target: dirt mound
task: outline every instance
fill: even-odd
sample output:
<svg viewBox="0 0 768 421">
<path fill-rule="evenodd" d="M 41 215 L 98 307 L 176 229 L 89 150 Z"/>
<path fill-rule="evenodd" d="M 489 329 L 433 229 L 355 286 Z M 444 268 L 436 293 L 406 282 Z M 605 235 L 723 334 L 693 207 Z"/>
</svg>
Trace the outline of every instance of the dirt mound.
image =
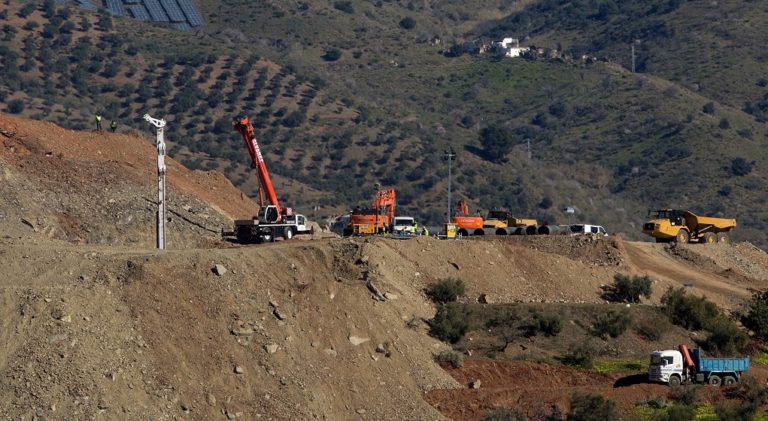
<svg viewBox="0 0 768 421">
<path fill-rule="evenodd" d="M 619 266 L 623 264 L 623 242 L 621 238 L 616 236 L 607 237 L 591 235 L 569 236 L 552 235 L 554 236 L 535 236 L 511 237 L 511 239 L 527 245 L 535 250 L 561 255 L 588 264 L 599 266 Z"/>
<path fill-rule="evenodd" d="M 61 240 L 73 243 L 128 244 L 150 246 L 154 243 L 156 202 L 156 148 L 144 137 L 137 135 L 112 134 L 101 132 L 75 132 L 47 123 L 0 115 L 0 192 L 0 223 L 9 235 Z M 245 217 L 255 214 L 257 207 L 219 173 L 190 171 L 172 159 L 167 159 L 168 208 L 167 243 L 174 248 L 205 245 L 217 239 L 221 228 L 230 226 L 232 217 Z"/>
</svg>

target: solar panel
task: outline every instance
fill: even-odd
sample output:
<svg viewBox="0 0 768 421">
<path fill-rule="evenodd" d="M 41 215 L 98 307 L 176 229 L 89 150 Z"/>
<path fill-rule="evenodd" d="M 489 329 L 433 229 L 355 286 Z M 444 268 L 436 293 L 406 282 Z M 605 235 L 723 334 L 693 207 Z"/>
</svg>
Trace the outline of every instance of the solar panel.
<svg viewBox="0 0 768 421">
<path fill-rule="evenodd" d="M 185 22 L 186 19 L 182 11 L 177 4 L 175 0 L 160 0 L 161 5 L 162 5 L 169 17 L 172 22 Z"/>
<path fill-rule="evenodd" d="M 139 3 L 139 0 L 123 0 L 123 3 L 126 4 L 135 4 Z"/>
<path fill-rule="evenodd" d="M 95 11 L 99 8 L 96 5 L 89 0 L 78 0 L 78 5 L 83 8 L 87 10 Z"/>
<path fill-rule="evenodd" d="M 112 15 L 117 16 L 119 17 L 124 15 L 124 13 L 120 0 L 106 0 L 106 8 Z"/>
<path fill-rule="evenodd" d="M 168 22 L 169 19 L 161 5 L 158 0 L 144 0 L 144 4 L 148 11 L 152 21 L 161 22 Z"/>
<path fill-rule="evenodd" d="M 188 31 L 192 30 L 192 27 L 186 22 L 177 22 L 172 24 L 172 27 L 179 30 L 184 31 Z"/>
<path fill-rule="evenodd" d="M 129 5 L 127 7 L 129 11 L 133 18 L 142 21 L 150 21 L 151 17 L 144 6 L 140 5 Z"/>
<path fill-rule="evenodd" d="M 191 26 L 202 26 L 204 23 L 202 17 L 194 5 L 191 0 L 177 0 L 180 7 L 186 16 L 188 21 Z"/>
</svg>

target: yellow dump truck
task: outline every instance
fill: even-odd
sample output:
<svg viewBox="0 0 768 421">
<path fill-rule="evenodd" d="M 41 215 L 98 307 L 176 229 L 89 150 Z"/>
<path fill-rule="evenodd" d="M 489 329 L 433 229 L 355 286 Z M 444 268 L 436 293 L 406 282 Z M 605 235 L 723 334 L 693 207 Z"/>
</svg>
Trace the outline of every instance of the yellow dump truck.
<svg viewBox="0 0 768 421">
<path fill-rule="evenodd" d="M 654 237 L 658 243 L 669 242 L 686 243 L 693 242 L 713 244 L 730 242 L 729 232 L 736 227 L 736 220 L 734 219 L 699 216 L 690 211 L 663 209 L 664 210 L 649 211 L 650 220 L 643 225 L 643 233 Z"/>
<path fill-rule="evenodd" d="M 501 210 L 491 210 L 483 222 L 483 228 L 487 234 L 506 235 L 536 234 L 538 222 L 534 219 L 520 218 L 513 217 L 510 212 Z"/>
</svg>

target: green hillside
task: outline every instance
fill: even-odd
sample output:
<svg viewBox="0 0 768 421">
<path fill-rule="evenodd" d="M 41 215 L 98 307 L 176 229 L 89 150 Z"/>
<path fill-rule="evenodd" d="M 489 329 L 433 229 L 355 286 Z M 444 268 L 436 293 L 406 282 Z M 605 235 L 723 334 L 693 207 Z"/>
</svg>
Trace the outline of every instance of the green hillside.
<svg viewBox="0 0 768 421">
<path fill-rule="evenodd" d="M 315 218 L 335 214 L 369 199 L 376 182 L 397 188 L 399 208 L 438 224 L 444 218 L 447 167 L 441 157 L 448 146 L 459 152 L 453 179 L 456 197 L 469 199 L 473 208 L 505 207 L 544 222 L 591 222 L 636 239 L 647 208 L 672 206 L 739 218 L 738 237 L 767 245 L 765 199 L 765 129 L 761 119 L 762 94 L 767 90 L 759 72 L 760 55 L 748 53 L 766 43 L 756 29 L 767 13 L 755 2 L 643 2 L 482 1 L 392 2 L 390 1 L 223 2 L 200 4 L 208 25 L 197 33 L 183 33 L 73 9 L 46 11 L 44 4 L 22 17 L 23 2 L 1 6 L 5 36 L 1 37 L 4 111 L 55 121 L 68 127 L 89 128 L 97 108 L 140 131 L 150 131 L 139 119 L 144 112 L 168 119 L 173 154 L 192 167 L 222 170 L 251 195 L 257 186 L 240 139 L 228 125 L 233 115 L 248 114 L 257 121 L 259 139 L 284 201 Z M 562 48 L 566 55 L 551 59 L 500 58 L 487 54 L 447 54 L 453 45 L 505 37 L 529 38 L 522 44 Z M 628 70 L 629 44 L 639 37 L 637 74 Z M 566 217 L 559 209 L 575 205 L 578 214 Z M 585 52 L 609 61 L 583 61 Z"/>
</svg>

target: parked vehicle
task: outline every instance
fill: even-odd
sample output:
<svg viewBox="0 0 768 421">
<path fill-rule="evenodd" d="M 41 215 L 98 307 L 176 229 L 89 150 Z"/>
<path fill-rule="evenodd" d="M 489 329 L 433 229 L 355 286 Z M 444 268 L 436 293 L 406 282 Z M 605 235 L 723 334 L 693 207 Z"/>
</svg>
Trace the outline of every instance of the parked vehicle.
<svg viewBox="0 0 768 421">
<path fill-rule="evenodd" d="M 736 219 L 699 216 L 690 211 L 663 209 L 664 210 L 649 211 L 649 215 L 652 219 L 643 225 L 643 233 L 654 237 L 657 243 L 667 242 L 671 241 L 681 243 L 697 242 L 702 243 L 730 243 L 729 232 L 736 227 Z"/>
<path fill-rule="evenodd" d="M 608 235 L 604 227 L 598 225 L 580 224 L 571 224 L 570 227 L 570 235 L 595 234 L 604 236 Z"/>
<path fill-rule="evenodd" d="M 538 227 L 537 220 L 529 218 L 518 218 L 512 215 L 509 211 L 499 210 L 490 210 L 483 223 L 483 227 L 487 234 L 506 235 L 535 234 Z"/>
<path fill-rule="evenodd" d="M 416 235 L 417 233 L 418 224 L 413 217 L 405 216 L 398 216 L 394 218 L 392 230 L 393 233 L 397 234 Z"/>
<path fill-rule="evenodd" d="M 750 361 L 749 356 L 732 358 L 704 358 L 699 348 L 693 349 L 689 351 L 686 345 L 682 344 L 675 350 L 655 351 L 650 353 L 649 378 L 650 382 L 658 382 L 667 383 L 671 386 L 676 386 L 682 383 L 707 383 L 713 386 L 728 385 L 738 382 L 742 374 L 749 369 Z"/>
</svg>

